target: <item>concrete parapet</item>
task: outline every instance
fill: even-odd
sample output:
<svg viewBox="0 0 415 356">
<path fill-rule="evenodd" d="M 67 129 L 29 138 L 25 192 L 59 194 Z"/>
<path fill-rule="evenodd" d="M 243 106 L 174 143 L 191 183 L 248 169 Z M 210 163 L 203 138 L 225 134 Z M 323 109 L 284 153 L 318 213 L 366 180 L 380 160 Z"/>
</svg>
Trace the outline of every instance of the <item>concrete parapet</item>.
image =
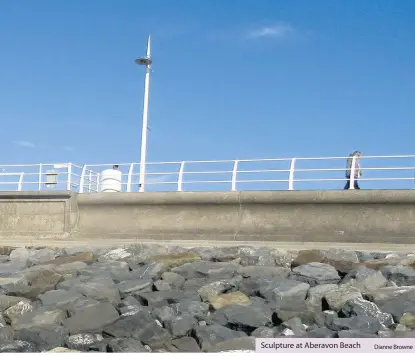
<svg viewBox="0 0 415 356">
<path fill-rule="evenodd" d="M 150 238 L 163 240 L 182 239 L 253 241 L 322 242 L 415 243 L 415 190 L 365 190 L 355 191 L 348 191 L 256 191 L 234 192 L 182 192 L 150 193 L 122 193 L 79 195 L 78 206 L 79 210 L 78 233 L 91 237 L 127 237 Z"/>
<path fill-rule="evenodd" d="M 317 242 L 366 243 L 388 243 L 415 244 L 415 190 L 351 190 L 347 191 L 257 191 L 235 192 L 177 192 L 155 193 L 107 193 L 79 194 L 68 192 L 22 192 L 0 193 L 0 236 L 30 236 L 34 238 L 51 237 L 55 238 L 64 237 L 93 239 L 124 238 L 167 240 L 267 241 L 299 243 Z"/>
<path fill-rule="evenodd" d="M 0 192 L 0 237 L 42 237 L 59 238 L 69 236 L 74 226 L 72 220 L 73 214 L 76 210 L 76 201 L 73 193 L 69 192 Z"/>
</svg>

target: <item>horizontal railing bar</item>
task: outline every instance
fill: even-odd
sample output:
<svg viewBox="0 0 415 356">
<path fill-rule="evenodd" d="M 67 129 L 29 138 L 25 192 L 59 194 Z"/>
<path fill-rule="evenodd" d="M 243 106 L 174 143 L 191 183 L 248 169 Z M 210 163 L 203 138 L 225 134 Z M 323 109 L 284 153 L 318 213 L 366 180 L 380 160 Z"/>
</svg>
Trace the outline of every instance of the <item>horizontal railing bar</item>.
<svg viewBox="0 0 415 356">
<path fill-rule="evenodd" d="M 173 184 L 177 185 L 177 181 L 168 181 L 164 182 L 147 182 L 144 184 L 149 185 L 158 185 Z"/>
<path fill-rule="evenodd" d="M 189 171 L 185 171 L 182 173 L 187 175 L 190 174 L 196 175 L 194 174 L 223 174 L 232 173 L 232 170 L 228 171 Z"/>
<path fill-rule="evenodd" d="M 281 172 L 290 172 L 290 169 L 271 169 L 269 170 L 238 170 L 237 173 L 264 173 Z M 232 173 L 231 171 L 230 173 Z"/>
<path fill-rule="evenodd" d="M 235 159 L 239 162 L 256 162 L 279 161 L 290 161 L 294 158 L 266 158 L 264 159 Z M 350 156 L 332 156 L 330 157 L 298 157 L 300 158 L 293 157 L 297 160 L 323 160 L 348 159 Z M 367 159 L 390 158 L 415 158 L 415 155 L 395 155 L 397 156 L 390 155 L 385 156 L 363 156 L 359 159 L 365 160 Z M 232 163 L 236 161 L 234 160 L 202 160 L 200 161 L 184 161 L 187 164 L 198 163 Z M 126 166 L 132 165 L 131 161 L 130 163 L 124 163 L 88 164 L 87 167 L 96 167 L 100 166 L 104 167 L 108 166 L 112 166 L 116 164 Z M 152 165 L 181 164 L 183 161 L 172 161 L 168 162 L 146 162 L 146 165 Z M 133 165 L 139 165 L 139 162 L 134 162 Z"/>
<path fill-rule="evenodd" d="M 211 180 L 213 181 L 206 180 L 207 181 L 203 180 L 199 181 L 183 181 L 182 184 L 190 184 L 207 183 L 231 183 L 231 180 Z"/>
<path fill-rule="evenodd" d="M 414 177 L 410 177 L 392 178 L 387 177 L 383 178 L 359 178 L 359 180 L 366 181 L 386 180 L 390 181 L 401 180 L 409 180 L 414 181 Z"/>
<path fill-rule="evenodd" d="M 260 180 L 238 180 L 237 183 L 248 183 L 265 182 L 289 182 L 289 180 L 288 179 L 282 180 L 276 180 L 266 179 L 262 179 Z"/>
</svg>

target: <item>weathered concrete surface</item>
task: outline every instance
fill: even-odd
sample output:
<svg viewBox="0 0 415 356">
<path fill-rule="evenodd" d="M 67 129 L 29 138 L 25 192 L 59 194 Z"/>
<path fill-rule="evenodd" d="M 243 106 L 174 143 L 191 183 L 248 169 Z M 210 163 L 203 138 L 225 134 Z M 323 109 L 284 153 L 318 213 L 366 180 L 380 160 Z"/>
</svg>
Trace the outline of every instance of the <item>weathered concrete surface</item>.
<svg viewBox="0 0 415 356">
<path fill-rule="evenodd" d="M 359 190 L 361 191 L 277 191 L 152 193 L 122 193 L 79 195 L 78 200 L 79 218 L 77 226 L 80 236 L 96 237 L 110 236 L 149 238 L 157 239 L 249 240 L 297 242 L 320 242 L 369 243 L 373 242 L 398 243 L 415 243 L 415 191 Z"/>
<path fill-rule="evenodd" d="M 415 244 L 415 190 L 354 190 L 348 191 L 282 191 L 204 192 L 130 193 L 111 193 L 79 194 L 67 192 L 43 193 L 4 193 L 0 195 L 0 237 L 34 238 L 105 239 L 171 240 L 218 241 L 261 241 L 265 243 L 277 242 L 290 244 L 319 243 L 332 243 L 355 244 L 360 243 Z"/>
<path fill-rule="evenodd" d="M 71 192 L 62 191 L 64 192 L 0 192 L 0 237 L 7 237 L 32 236 L 67 237 L 73 229 L 72 218 L 76 216 L 76 199 Z"/>
</svg>

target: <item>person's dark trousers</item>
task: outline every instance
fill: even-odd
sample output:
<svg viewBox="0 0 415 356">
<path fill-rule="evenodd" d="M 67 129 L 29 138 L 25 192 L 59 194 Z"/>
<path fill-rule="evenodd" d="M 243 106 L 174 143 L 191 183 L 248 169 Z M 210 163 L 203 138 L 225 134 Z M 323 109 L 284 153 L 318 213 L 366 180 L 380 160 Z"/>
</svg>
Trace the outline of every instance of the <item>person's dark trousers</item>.
<svg viewBox="0 0 415 356">
<path fill-rule="evenodd" d="M 350 180 L 352 179 L 348 178 L 347 177 L 347 181 L 346 184 L 344 188 L 344 190 L 346 190 L 350 189 Z M 355 177 L 354 182 L 354 189 L 360 189 L 359 184 L 358 186 L 358 181 Z"/>
</svg>

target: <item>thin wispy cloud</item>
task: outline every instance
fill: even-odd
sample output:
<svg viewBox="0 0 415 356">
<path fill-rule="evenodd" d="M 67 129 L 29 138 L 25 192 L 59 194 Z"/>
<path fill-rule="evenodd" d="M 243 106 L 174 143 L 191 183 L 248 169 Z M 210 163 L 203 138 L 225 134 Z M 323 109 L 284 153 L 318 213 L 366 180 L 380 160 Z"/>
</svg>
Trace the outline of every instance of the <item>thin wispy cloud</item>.
<svg viewBox="0 0 415 356">
<path fill-rule="evenodd" d="M 248 31 L 246 38 L 249 39 L 253 39 L 268 38 L 278 40 L 282 40 L 292 36 L 295 32 L 294 28 L 290 25 L 285 23 L 278 23 L 273 25 L 268 26 L 264 26 Z"/>
<path fill-rule="evenodd" d="M 63 150 L 70 152 L 74 151 L 74 148 L 71 146 L 66 146 L 62 148 L 65 149 Z"/>
<path fill-rule="evenodd" d="M 29 148 L 35 148 L 36 146 L 35 144 L 29 141 L 21 140 L 16 140 L 18 141 L 13 141 L 13 144 L 20 147 Z"/>
</svg>

